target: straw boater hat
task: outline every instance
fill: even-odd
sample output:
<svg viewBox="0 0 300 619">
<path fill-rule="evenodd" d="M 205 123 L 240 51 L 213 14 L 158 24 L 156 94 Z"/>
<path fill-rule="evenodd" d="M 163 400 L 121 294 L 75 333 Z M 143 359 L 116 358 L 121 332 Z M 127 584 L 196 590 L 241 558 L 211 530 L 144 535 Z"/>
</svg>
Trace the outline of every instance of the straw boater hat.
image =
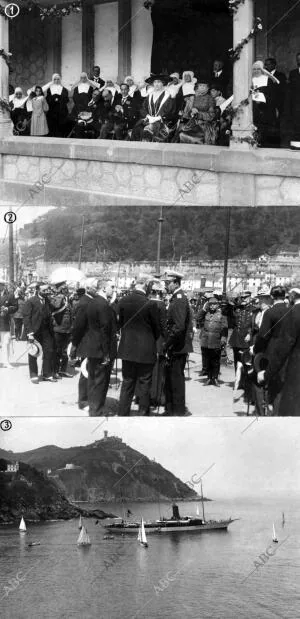
<svg viewBox="0 0 300 619">
<path fill-rule="evenodd" d="M 31 356 L 37 358 L 41 356 L 42 354 L 42 347 L 40 343 L 35 339 L 27 344 L 27 353 Z"/>
</svg>

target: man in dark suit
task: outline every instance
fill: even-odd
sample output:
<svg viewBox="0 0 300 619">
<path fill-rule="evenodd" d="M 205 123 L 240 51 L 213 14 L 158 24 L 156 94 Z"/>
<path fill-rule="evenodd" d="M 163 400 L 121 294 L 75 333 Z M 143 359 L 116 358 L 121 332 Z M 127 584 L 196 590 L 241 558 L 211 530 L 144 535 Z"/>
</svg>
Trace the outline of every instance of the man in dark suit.
<svg viewBox="0 0 300 619">
<path fill-rule="evenodd" d="M 115 119 L 114 128 L 116 139 L 122 140 L 126 137 L 128 130 L 132 129 L 138 118 L 139 111 L 139 107 L 137 101 L 129 95 L 129 88 L 127 84 L 121 84 L 121 97 L 114 106 L 115 115 Z"/>
<path fill-rule="evenodd" d="M 228 75 L 224 69 L 224 62 L 220 59 L 214 59 L 213 66 L 211 76 L 211 82 L 215 84 L 218 88 L 225 99 L 229 96 L 231 96 L 232 92 L 229 92 L 230 86 L 229 84 L 230 80 Z"/>
<path fill-rule="evenodd" d="M 283 112 L 286 94 L 287 83 L 287 79 L 284 73 L 277 70 L 277 62 L 275 58 L 270 57 L 266 59 L 264 63 L 265 69 L 271 73 L 274 77 L 278 79 L 280 85 L 274 84 L 270 79 L 270 84 L 274 90 L 274 94 L 276 98 L 276 106 L 278 110 L 279 114 L 279 121 Z"/>
<path fill-rule="evenodd" d="M 253 354 L 263 353 L 267 358 L 271 358 L 285 325 L 285 318 L 289 311 L 285 301 L 286 290 L 281 286 L 277 286 L 272 288 L 270 293 L 273 300 L 273 305 L 264 313 L 261 325 L 256 337 L 253 349 Z M 278 373 L 270 378 L 268 385 L 268 401 L 273 407 L 273 415 L 277 417 L 279 408 L 281 394 L 284 382 L 284 367 Z"/>
<path fill-rule="evenodd" d="M 118 357 L 122 359 L 122 374 L 123 380 L 121 390 L 119 406 L 119 416 L 129 416 L 135 390 L 138 382 L 139 404 L 139 414 L 146 416 L 149 412 L 152 374 L 157 354 L 156 342 L 160 335 L 159 315 L 157 305 L 153 300 L 148 300 L 146 294 L 148 281 L 144 278 L 140 278 L 135 285 L 135 290 L 127 296 L 122 298 L 118 307 L 119 326 L 121 330 L 121 336 L 118 353 Z"/>
<path fill-rule="evenodd" d="M 23 319 L 25 332 L 30 343 L 35 339 L 41 344 L 43 352 L 43 359 L 42 376 L 43 380 L 54 382 L 58 382 L 54 372 L 54 360 L 55 346 L 50 305 L 48 299 L 50 290 L 48 285 L 37 285 L 35 295 L 26 301 L 22 309 Z M 29 365 L 29 370 L 31 382 L 35 383 L 39 382 L 38 374 L 37 359 L 31 355 L 28 355 Z"/>
<path fill-rule="evenodd" d="M 102 88 L 105 84 L 105 82 L 100 76 L 101 71 L 99 66 L 95 65 L 93 68 L 93 75 L 89 77 L 90 80 L 99 85 L 99 88 Z"/>
<path fill-rule="evenodd" d="M 300 53 L 296 55 L 297 68 L 291 71 L 289 75 L 289 109 L 291 117 L 292 123 L 292 137 L 294 141 L 300 141 Z"/>
<path fill-rule="evenodd" d="M 281 369 L 286 364 L 285 378 L 281 394 L 281 398 L 278 410 L 278 416 L 300 416 L 300 382 L 299 378 L 300 372 L 300 289 L 296 288 L 290 291 L 292 306 L 284 316 L 284 324 L 282 328 L 277 342 L 269 357 L 269 363 L 267 369 L 258 373 L 258 382 L 269 384 L 270 380 L 277 375 Z"/>
<path fill-rule="evenodd" d="M 78 356 L 82 363 L 87 356 L 87 334 L 88 330 L 87 307 L 93 297 L 86 292 L 84 288 L 80 288 L 77 292 L 79 297 L 79 301 L 76 307 L 76 310 L 74 322 L 72 326 L 71 338 L 72 346 L 70 353 L 70 358 L 73 359 Z M 78 386 L 78 409 L 89 411 L 88 398 L 88 380 L 81 371 Z"/>
<path fill-rule="evenodd" d="M 171 297 L 167 314 L 167 327 L 165 347 L 165 351 L 168 356 L 168 361 L 166 367 L 166 415 L 173 415 L 182 416 L 186 414 L 185 401 L 185 377 L 184 372 L 188 354 L 193 351 L 192 340 L 193 336 L 192 315 L 189 302 L 181 287 L 182 275 L 173 271 L 167 273 L 165 281 L 167 290 Z"/>
<path fill-rule="evenodd" d="M 96 295 L 87 306 L 87 319 L 88 325 L 86 349 L 88 362 L 87 361 L 88 379 L 88 394 L 89 412 L 90 416 L 102 415 L 108 389 L 111 369 L 112 341 L 115 335 L 114 331 L 113 312 L 107 300 L 110 290 L 109 285 L 102 282 L 98 282 Z"/>
</svg>

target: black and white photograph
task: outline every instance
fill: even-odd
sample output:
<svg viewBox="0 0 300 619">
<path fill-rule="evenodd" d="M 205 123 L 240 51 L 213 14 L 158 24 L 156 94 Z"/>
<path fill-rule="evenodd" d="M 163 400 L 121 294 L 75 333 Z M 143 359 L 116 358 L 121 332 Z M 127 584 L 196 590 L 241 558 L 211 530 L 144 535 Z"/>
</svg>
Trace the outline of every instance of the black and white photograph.
<svg viewBox="0 0 300 619">
<path fill-rule="evenodd" d="M 114 207 L 92 207 L 88 209 L 24 207 L 17 211 L 15 223 L 1 222 L 1 345 L 2 405 L 7 414 L 21 415 L 146 416 L 295 416 L 299 414 L 298 356 L 299 344 L 300 254 L 299 213 L 297 208 L 198 208 L 177 206 L 172 208 Z"/>
<path fill-rule="evenodd" d="M 99 422 L 95 419 L 16 419 L 11 419 L 12 427 L 5 431 L 0 452 L 0 479 L 2 499 L 0 510 L 1 575 L 0 580 L 1 613 L 3 617 L 21 619 L 25 617 L 106 619 L 125 618 L 212 618 L 270 619 L 274 617 L 297 619 L 299 612 L 298 588 L 299 574 L 299 426 L 298 420 L 262 419 L 250 426 L 247 420 L 215 419 L 161 421 L 153 419 L 145 422 L 135 419 L 129 421 L 110 419 Z"/>
<path fill-rule="evenodd" d="M 300 92 L 299 2 L 292 0 L 190 0 L 17 0 L 9 3 L 2 0 L 0 12 L 0 103 L 1 199 L 13 203 L 43 206 L 87 205 L 92 206 L 171 204 L 179 200 L 194 206 L 291 206 L 299 204 Z"/>
</svg>

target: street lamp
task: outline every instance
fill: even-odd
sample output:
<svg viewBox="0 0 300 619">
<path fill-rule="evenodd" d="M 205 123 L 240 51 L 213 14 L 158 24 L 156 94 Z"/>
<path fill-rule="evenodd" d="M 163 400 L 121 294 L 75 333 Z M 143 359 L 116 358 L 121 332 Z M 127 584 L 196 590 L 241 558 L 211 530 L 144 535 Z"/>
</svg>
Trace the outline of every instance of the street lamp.
<svg viewBox="0 0 300 619">
<path fill-rule="evenodd" d="M 160 266 L 161 248 L 161 244 L 162 228 L 162 224 L 164 220 L 163 215 L 163 206 L 161 206 L 160 209 L 160 215 L 158 219 L 158 236 L 157 255 L 157 264 L 156 268 L 157 272 L 157 275 L 160 275 Z"/>
</svg>

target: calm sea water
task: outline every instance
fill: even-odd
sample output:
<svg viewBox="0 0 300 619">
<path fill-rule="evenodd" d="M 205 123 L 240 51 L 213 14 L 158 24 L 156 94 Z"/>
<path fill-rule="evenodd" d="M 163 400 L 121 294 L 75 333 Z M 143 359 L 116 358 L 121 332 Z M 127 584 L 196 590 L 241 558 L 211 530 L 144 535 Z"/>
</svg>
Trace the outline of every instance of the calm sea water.
<svg viewBox="0 0 300 619">
<path fill-rule="evenodd" d="M 87 549 L 77 547 L 78 521 L 28 525 L 28 534 L 22 536 L 13 526 L 0 527 L 0 598 L 0 616 L 6 619 L 199 619 L 272 619 L 276 618 L 299 619 L 300 615 L 300 502 L 289 499 L 284 502 L 272 501 L 231 501 L 206 503 L 206 517 L 237 517 L 241 519 L 230 526 L 228 532 L 166 534 L 148 536 L 149 546 L 147 550 L 140 546 L 134 536 L 104 540 L 102 524 L 90 519 L 86 522 L 92 545 Z M 157 518 L 160 512 L 155 504 L 139 504 L 127 505 L 136 518 Z M 271 552 L 276 551 L 262 567 L 255 569 L 254 561 L 262 562 L 259 557 L 272 543 L 272 524 L 274 520 L 279 544 L 272 544 Z M 196 514 L 196 503 L 179 503 L 181 515 Z M 100 505 L 116 514 L 122 510 L 116 505 Z M 161 515 L 170 516 L 169 505 L 160 504 Z M 41 541 L 41 546 L 27 548 L 28 541 Z M 281 512 L 284 508 L 286 522 L 283 529 L 281 522 Z M 8 591 L 14 585 L 14 591 Z"/>
</svg>

